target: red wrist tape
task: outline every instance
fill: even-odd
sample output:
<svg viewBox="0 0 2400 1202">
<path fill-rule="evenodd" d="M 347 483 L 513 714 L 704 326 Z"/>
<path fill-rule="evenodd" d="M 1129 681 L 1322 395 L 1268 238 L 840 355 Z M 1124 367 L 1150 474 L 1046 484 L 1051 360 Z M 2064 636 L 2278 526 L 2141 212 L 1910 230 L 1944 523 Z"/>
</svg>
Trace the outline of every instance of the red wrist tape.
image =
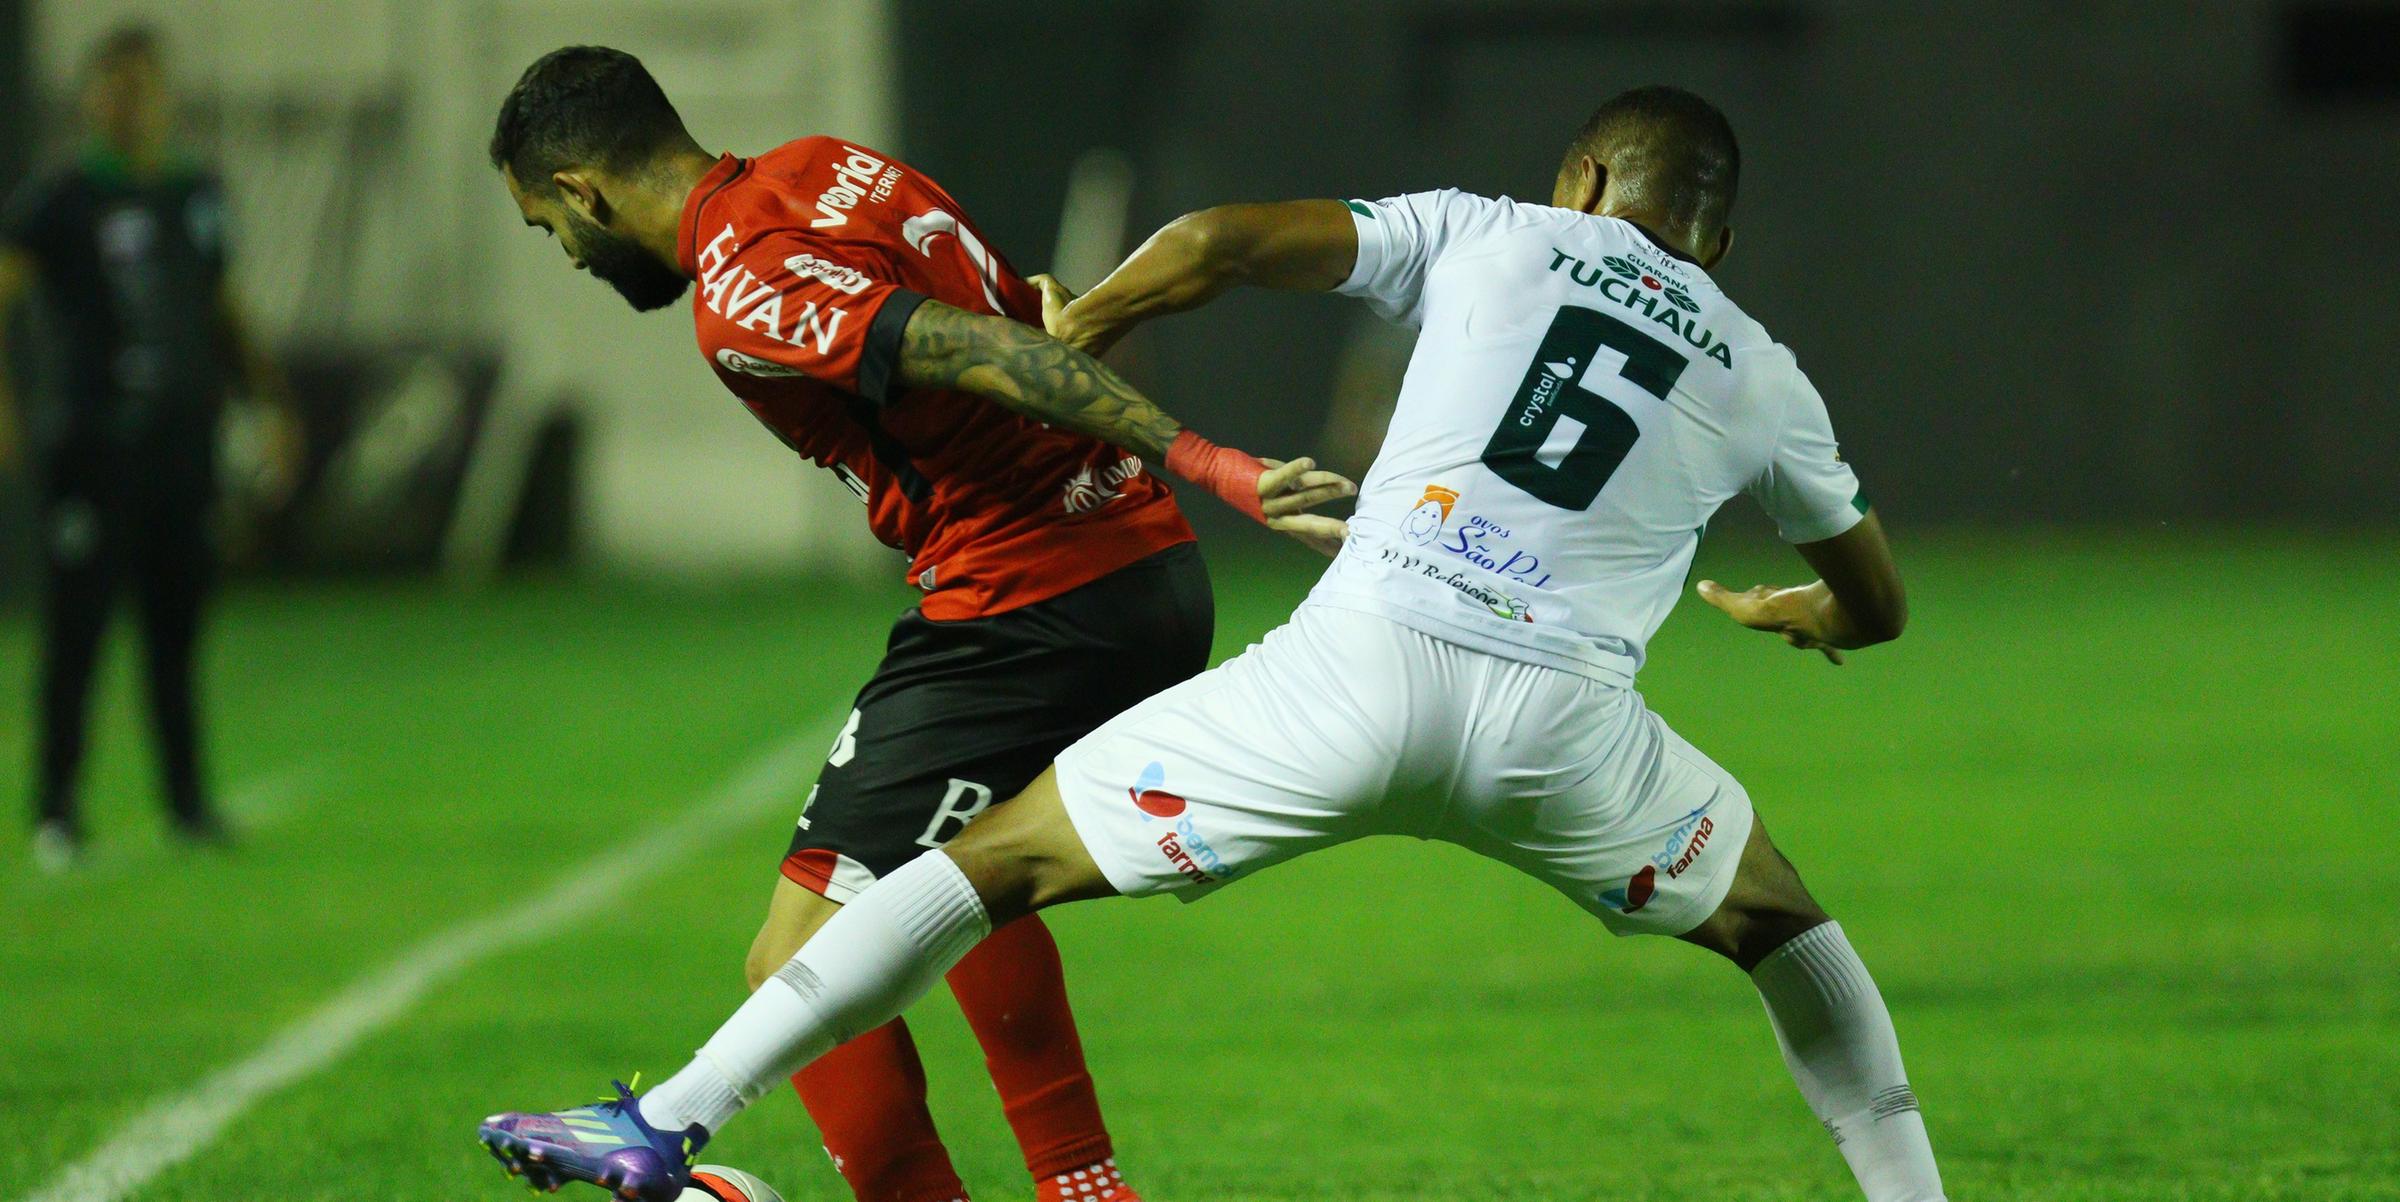
<svg viewBox="0 0 2400 1202">
<path fill-rule="evenodd" d="M 1237 509 L 1263 524 L 1266 520 L 1258 490 L 1258 482 L 1267 469 L 1261 461 L 1248 453 L 1214 444 L 1188 428 L 1181 431 L 1169 446 L 1165 464 L 1169 471 L 1207 489 Z"/>
</svg>

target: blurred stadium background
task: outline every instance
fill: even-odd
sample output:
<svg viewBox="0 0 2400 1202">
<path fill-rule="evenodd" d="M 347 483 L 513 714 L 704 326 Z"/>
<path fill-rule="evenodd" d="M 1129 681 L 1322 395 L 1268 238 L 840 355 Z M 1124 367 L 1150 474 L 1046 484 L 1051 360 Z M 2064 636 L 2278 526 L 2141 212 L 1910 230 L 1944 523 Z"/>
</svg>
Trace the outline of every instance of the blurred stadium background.
<svg viewBox="0 0 2400 1202">
<path fill-rule="evenodd" d="M 127 633 L 101 686 L 87 791 L 96 851 L 73 877 L 36 875 L 15 822 L 0 844 L 0 1195 L 89 1198 L 473 1198 L 501 1188 L 467 1132 L 480 1113 L 677 1059 L 727 1002 L 792 811 L 906 592 L 844 490 L 791 456 L 712 382 L 678 313 L 637 317 L 521 228 L 482 151 L 497 101 L 526 62 L 561 43 L 606 42 L 644 57 L 706 145 L 750 153 L 819 130 L 894 152 L 947 184 L 1018 267 L 1089 285 L 1149 229 L 1210 202 L 1442 188 L 1540 197 L 1581 116 L 1624 85 L 1679 82 L 1727 108 L 1748 160 L 1725 282 L 1808 366 L 1888 524 L 1918 597 L 1910 637 L 1836 672 L 1689 610 L 1668 624 L 1644 681 L 1658 708 L 1744 780 L 1884 980 L 1958 1198 L 2400 1198 L 2400 717 L 2399 505 L 2400 4 L 2325 0 L 1987 4 L 1155 0 L 0 0 L 0 181 L 13 185 L 76 146 L 75 73 L 94 40 L 129 19 L 164 35 L 183 142 L 228 181 L 237 288 L 292 377 L 309 451 L 297 494 L 262 506 L 256 428 L 229 430 L 228 587 L 203 646 L 207 765 L 241 837 L 229 855 L 174 855 L 161 843 Z M 1374 846 L 1297 867 L 1188 914 L 1160 903 L 1059 919 L 1097 1068 L 1135 1182 L 1168 1198 L 1837 1198 L 1850 1187 L 1785 1082 L 1746 988 L 1678 947 L 1610 944 L 1559 901 L 1444 849 Z M 1248 295 L 1140 333 L 1119 354 L 1159 401 L 1238 444 L 1363 469 L 1409 346 L 1353 305 Z M 34 650 L 31 483 L 0 467 L 0 798 L 29 794 Z M 1307 588 L 1310 562 L 1193 504 L 1219 586 L 1222 651 L 1256 638 Z M 964 1029 L 939 1015 L 921 1027 L 947 1131 L 980 1197 L 1023 1193 Z M 787 1097 L 714 1150 L 803 1200 L 842 1196 Z M 211 1078 L 396 978 L 406 1002 L 280 1076 Z M 624 936 L 564 916 L 517 942 L 476 936 L 478 919 L 638 892 L 662 921 Z M 1739 502 L 1703 550 L 1702 573 L 1745 584 L 1800 574 Z M 151 1177 L 76 1177 L 110 1137 L 148 1124 L 192 1139 Z M 148 1107 L 201 1083 L 252 1102 L 221 1132 Z M 654 826 L 671 834 L 638 862 L 594 858 Z M 363 1163 L 419 1165 L 420 1180 L 354 1176 Z M 640 1047 L 623 1046 L 624 1013 L 656 1015 Z"/>
</svg>

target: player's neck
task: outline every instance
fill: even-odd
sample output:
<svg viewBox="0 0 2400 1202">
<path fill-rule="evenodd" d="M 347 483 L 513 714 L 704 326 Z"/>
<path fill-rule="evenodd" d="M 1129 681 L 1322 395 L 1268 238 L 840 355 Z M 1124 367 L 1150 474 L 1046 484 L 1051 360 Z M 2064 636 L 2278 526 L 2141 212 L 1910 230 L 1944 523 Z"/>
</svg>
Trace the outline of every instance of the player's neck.
<svg viewBox="0 0 2400 1202">
<path fill-rule="evenodd" d="M 680 238 L 682 217 L 690 196 L 719 161 L 696 147 L 669 155 L 646 171 L 642 185 L 628 203 L 639 211 L 629 213 L 642 245 L 667 264 L 681 266 Z"/>
<path fill-rule="evenodd" d="M 1657 245 L 1679 257 L 1696 264 L 1702 261 L 1695 239 L 1687 235 L 1679 236 L 1670 231 L 1672 227 L 1657 214 L 1649 210 L 1622 206 L 1611 206 L 1599 211 L 1597 215 L 1619 219 L 1637 227 Z"/>
</svg>

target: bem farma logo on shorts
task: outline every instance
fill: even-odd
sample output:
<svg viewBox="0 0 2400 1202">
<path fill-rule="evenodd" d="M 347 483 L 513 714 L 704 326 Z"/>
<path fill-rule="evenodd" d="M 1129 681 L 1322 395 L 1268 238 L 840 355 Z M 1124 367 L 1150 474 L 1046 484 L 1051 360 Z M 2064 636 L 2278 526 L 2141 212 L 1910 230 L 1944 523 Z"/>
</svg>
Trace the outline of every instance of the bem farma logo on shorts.
<svg viewBox="0 0 2400 1202">
<path fill-rule="evenodd" d="M 1197 884 L 1212 885 L 1230 878 L 1237 871 L 1199 832 L 1192 818 L 1185 813 L 1188 805 L 1186 798 L 1165 790 L 1166 770 L 1162 762 L 1153 761 L 1143 769 L 1127 793 L 1147 824 L 1155 820 L 1173 820 L 1173 827 L 1154 841 L 1158 851 L 1176 871 Z"/>
<path fill-rule="evenodd" d="M 1677 878 L 1690 868 L 1708 845 L 1715 829 L 1713 820 L 1702 806 L 1691 811 L 1678 820 L 1661 844 L 1659 851 L 1620 888 L 1602 891 L 1599 895 L 1601 901 L 1622 913 L 1631 914 L 1643 908 L 1655 895 L 1658 877 L 1662 871 L 1671 879 Z"/>
</svg>

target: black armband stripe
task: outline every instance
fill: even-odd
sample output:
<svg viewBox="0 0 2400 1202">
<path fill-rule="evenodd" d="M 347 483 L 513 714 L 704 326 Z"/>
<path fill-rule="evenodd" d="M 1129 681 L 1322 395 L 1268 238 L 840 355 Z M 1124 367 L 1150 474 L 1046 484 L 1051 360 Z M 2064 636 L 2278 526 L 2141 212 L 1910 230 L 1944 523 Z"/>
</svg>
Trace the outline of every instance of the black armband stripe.
<svg viewBox="0 0 2400 1202">
<path fill-rule="evenodd" d="M 898 362 L 906 326 L 914 313 L 928 298 L 922 294 L 903 288 L 896 288 L 886 299 L 867 329 L 857 373 L 857 394 L 877 408 L 888 402 L 897 373 Z"/>
</svg>

